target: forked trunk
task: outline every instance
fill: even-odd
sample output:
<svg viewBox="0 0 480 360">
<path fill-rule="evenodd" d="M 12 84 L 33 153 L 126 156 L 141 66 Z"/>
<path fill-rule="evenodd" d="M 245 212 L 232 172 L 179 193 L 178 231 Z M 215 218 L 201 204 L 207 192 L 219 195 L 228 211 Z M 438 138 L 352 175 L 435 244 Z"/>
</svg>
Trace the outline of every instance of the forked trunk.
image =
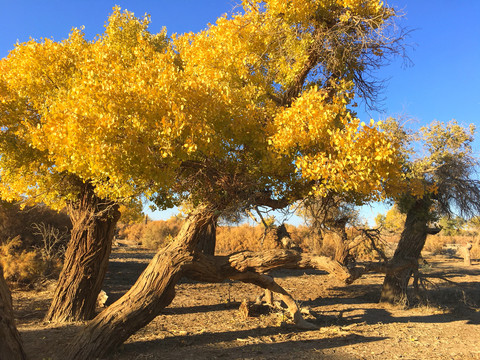
<svg viewBox="0 0 480 360">
<path fill-rule="evenodd" d="M 381 294 L 380 302 L 388 302 L 394 304 L 400 304 L 404 305 L 408 303 L 407 292 L 408 284 L 412 274 L 418 267 L 418 259 L 424 246 L 427 235 L 437 233 L 437 229 L 430 229 L 427 225 L 429 219 L 428 215 L 431 203 L 428 199 L 417 199 L 411 209 L 408 211 L 403 232 L 402 233 L 397 248 L 391 261 L 392 265 L 411 262 L 416 265 L 405 267 L 395 273 L 386 275 L 384 281 Z"/>
<path fill-rule="evenodd" d="M 21 339 L 15 325 L 13 314 L 11 295 L 3 275 L 3 270 L 0 265 L 0 359 L 11 360 L 21 360 L 26 359 Z"/>
<path fill-rule="evenodd" d="M 116 224 L 120 216 L 117 205 L 110 201 L 100 199 L 95 195 L 93 186 L 88 183 L 82 185 L 82 191 L 77 201 L 70 204 L 69 211 L 73 226 L 71 237 L 65 256 L 65 262 L 49 310 L 44 321 L 59 322 L 90 320 L 94 317 L 97 298 L 102 286 L 107 269 L 110 252 Z"/>
<path fill-rule="evenodd" d="M 215 216 L 204 208 L 200 208 L 191 214 L 183 226 L 175 241 L 159 251 L 129 291 L 116 302 L 106 309 L 90 322 L 78 337 L 69 352 L 67 359 L 93 359 L 104 356 L 120 345 L 130 336 L 138 330 L 146 325 L 158 315 L 162 309 L 169 305 L 173 299 L 175 294 L 174 288 L 181 276 L 185 267 L 193 261 L 193 254 L 201 238 L 205 233 L 205 228 L 215 220 Z"/>
</svg>

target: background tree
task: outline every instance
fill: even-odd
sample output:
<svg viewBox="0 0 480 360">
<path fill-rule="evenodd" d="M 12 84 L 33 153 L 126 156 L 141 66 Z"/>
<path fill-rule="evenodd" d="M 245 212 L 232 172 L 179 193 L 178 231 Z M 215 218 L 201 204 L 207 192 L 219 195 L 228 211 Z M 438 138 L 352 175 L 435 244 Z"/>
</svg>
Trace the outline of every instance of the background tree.
<svg viewBox="0 0 480 360">
<path fill-rule="evenodd" d="M 324 239 L 327 234 L 334 234 L 335 238 L 335 253 L 334 258 L 341 263 L 346 264 L 350 254 L 348 245 L 349 239 L 347 232 L 347 228 L 359 227 L 361 221 L 359 217 L 359 213 L 354 204 L 349 202 L 340 195 L 328 194 L 330 195 L 321 198 L 315 197 L 309 197 L 302 202 L 300 209 L 301 214 L 309 226 L 316 235 L 316 247 L 320 249 Z"/>
<path fill-rule="evenodd" d="M 406 214 L 405 225 L 399 242 L 391 263 L 397 265 L 401 270 L 386 276 L 382 287 L 381 301 L 404 304 L 408 301 L 407 294 L 408 283 L 412 274 L 418 271 L 418 260 L 428 234 L 437 234 L 441 229 L 434 225 L 441 216 L 451 216 L 456 213 L 465 216 L 471 216 L 480 212 L 480 182 L 476 177 L 475 172 L 478 165 L 477 159 L 473 155 L 471 147 L 475 128 L 472 124 L 467 128 L 461 126 L 455 120 L 445 124 L 435 121 L 429 126 L 421 128 L 416 138 L 418 146 L 422 145 L 424 152 L 423 157 L 413 158 L 406 166 L 410 191 L 399 198 L 398 203 L 399 209 Z"/>
<path fill-rule="evenodd" d="M 452 236 L 461 234 L 462 231 L 466 223 L 466 221 L 462 218 L 458 216 L 443 216 L 439 219 L 438 224 L 442 230 L 442 234 L 446 236 Z"/>
<path fill-rule="evenodd" d="M 396 204 L 390 209 L 389 209 L 385 215 L 379 214 L 375 219 L 376 225 L 384 229 L 389 232 L 398 234 L 402 232 L 405 221 L 405 214 L 401 213 Z"/>
<path fill-rule="evenodd" d="M 467 221 L 467 223 L 470 228 L 474 229 L 474 231 L 479 231 L 480 229 L 480 216 L 475 216 L 471 218 Z"/>
</svg>

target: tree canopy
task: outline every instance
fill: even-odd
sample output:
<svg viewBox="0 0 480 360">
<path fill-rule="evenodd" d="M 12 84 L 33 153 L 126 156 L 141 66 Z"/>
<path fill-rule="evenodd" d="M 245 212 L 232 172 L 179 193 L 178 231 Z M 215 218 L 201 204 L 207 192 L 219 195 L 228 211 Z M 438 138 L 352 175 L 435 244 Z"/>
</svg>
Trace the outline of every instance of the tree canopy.
<svg viewBox="0 0 480 360">
<path fill-rule="evenodd" d="M 383 126 L 389 128 L 388 134 L 394 134 L 397 138 L 396 142 L 400 144 L 401 152 L 405 154 L 404 172 L 405 176 L 405 188 L 410 190 L 399 194 L 400 196 L 394 197 L 399 206 L 399 210 L 406 213 L 415 198 L 424 198 L 435 205 L 429 210 L 432 215 L 431 221 L 435 221 L 444 216 L 450 217 L 456 215 L 460 215 L 468 218 L 480 213 L 480 182 L 476 175 L 478 160 L 473 153 L 471 145 L 474 139 L 475 124 L 464 126 L 455 120 L 446 123 L 435 121 L 415 132 L 407 130 L 395 120 L 389 118 Z"/>
<path fill-rule="evenodd" d="M 46 39 L 19 44 L 0 64 L 2 197 L 49 192 L 67 172 L 93 184 L 99 196 L 114 199 L 132 197 L 141 193 L 156 197 L 158 205 L 167 207 L 184 198 L 218 204 L 219 208 L 277 203 L 278 207 L 312 193 L 323 195 L 330 191 L 354 194 L 358 202 L 379 199 L 397 191 L 401 176 L 399 147 L 374 121 L 362 123 L 353 112 L 355 92 L 374 97 L 374 82 L 362 75 L 378 66 L 390 56 L 399 52 L 401 39 L 389 33 L 396 12 L 379 1 L 272 1 L 243 1 L 243 12 L 221 17 L 204 31 L 167 37 L 166 29 L 155 35 L 148 31 L 149 18 L 137 19 L 132 13 L 115 8 L 106 25 L 105 33 L 88 42 L 80 29 L 73 29 L 68 39 L 58 42 Z"/>
</svg>

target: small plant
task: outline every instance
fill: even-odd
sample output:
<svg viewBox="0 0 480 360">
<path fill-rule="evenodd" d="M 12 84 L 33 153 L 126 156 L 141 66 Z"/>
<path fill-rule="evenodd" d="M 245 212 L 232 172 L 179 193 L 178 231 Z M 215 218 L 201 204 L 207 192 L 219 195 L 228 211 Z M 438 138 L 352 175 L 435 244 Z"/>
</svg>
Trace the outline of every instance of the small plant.
<svg viewBox="0 0 480 360">
<path fill-rule="evenodd" d="M 30 244 L 22 239 L 20 234 L 4 242 L 0 247 L 0 265 L 3 267 L 6 280 L 13 284 L 31 286 L 40 280 L 54 277 L 58 275 L 62 265 L 66 245 L 69 236 L 69 232 L 67 228 L 62 231 L 52 225 L 41 222 L 32 224 L 32 234 L 37 240 Z"/>
<path fill-rule="evenodd" d="M 44 273 L 44 264 L 42 261 L 41 256 L 38 250 L 29 251 L 24 248 L 24 245 L 20 236 L 16 236 L 16 237 L 7 241 L 7 242 L 0 246 L 0 264 L 3 268 L 5 279 L 11 283 L 22 285 L 31 285 L 37 281 Z"/>
<path fill-rule="evenodd" d="M 49 224 L 42 223 L 33 223 L 32 226 L 34 235 L 38 236 L 41 240 L 40 244 L 34 246 L 34 248 L 40 252 L 43 261 L 45 265 L 45 275 L 48 276 L 58 271 L 57 267 L 63 262 L 67 242 L 69 237 L 69 232 L 67 228 L 63 231 Z"/>
</svg>

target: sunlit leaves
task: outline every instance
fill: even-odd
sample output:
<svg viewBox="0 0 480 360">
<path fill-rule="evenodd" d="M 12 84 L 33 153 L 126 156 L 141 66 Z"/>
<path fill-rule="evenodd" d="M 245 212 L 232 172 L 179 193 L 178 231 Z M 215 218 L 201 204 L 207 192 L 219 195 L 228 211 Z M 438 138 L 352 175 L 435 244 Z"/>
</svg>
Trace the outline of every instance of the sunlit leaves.
<svg viewBox="0 0 480 360">
<path fill-rule="evenodd" d="M 390 11 L 379 2 L 354 0 L 290 1 L 269 0 L 264 2 L 244 1 L 244 12 L 222 17 L 204 31 L 167 37 L 165 29 L 156 35 L 149 32 L 149 16 L 139 19 L 130 12 L 115 8 L 106 25 L 105 33 L 90 41 L 86 41 L 81 30 L 74 29 L 67 40 L 60 42 L 51 40 L 31 41 L 17 46 L 0 64 L 0 79 L 2 106 L 2 180 L 5 194 L 28 194 L 54 188 L 55 180 L 62 174 L 73 174 L 94 184 L 98 195 L 114 199 L 146 194 L 192 193 L 192 183 L 183 182 L 183 165 L 190 161 L 200 161 L 257 190 L 273 189 L 278 196 L 308 182 L 314 184 L 310 190 L 322 195 L 329 191 L 358 193 L 362 200 L 379 199 L 395 188 L 393 179 L 398 177 L 398 146 L 373 123 L 364 126 L 348 109 L 357 84 L 349 72 L 364 70 L 354 59 L 361 58 L 363 50 L 339 53 L 338 51 L 361 41 L 351 27 L 342 27 L 344 23 L 369 21 L 369 26 L 360 26 L 361 34 L 375 31 L 389 15 Z M 15 179 L 15 167 L 12 159 L 20 159 L 25 173 L 21 180 Z M 204 184 L 213 194 L 220 185 L 206 175 Z M 17 158 L 9 142 L 22 149 Z"/>
</svg>

